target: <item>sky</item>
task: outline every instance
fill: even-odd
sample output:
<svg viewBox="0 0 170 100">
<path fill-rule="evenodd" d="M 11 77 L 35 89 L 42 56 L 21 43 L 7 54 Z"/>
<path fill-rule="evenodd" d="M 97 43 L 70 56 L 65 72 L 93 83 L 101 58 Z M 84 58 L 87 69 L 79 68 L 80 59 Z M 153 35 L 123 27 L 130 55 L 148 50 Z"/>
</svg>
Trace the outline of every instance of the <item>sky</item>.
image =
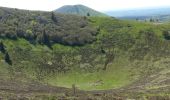
<svg viewBox="0 0 170 100">
<path fill-rule="evenodd" d="M 0 6 L 5 7 L 15 8 L 31 10 L 35 10 L 50 11 L 54 10 L 64 5 L 69 5 L 82 4 L 89 7 L 99 11 L 105 12 L 103 11 L 113 11 L 126 9 L 143 8 L 151 8 L 156 7 L 169 6 L 170 8 L 170 0 L 0 0 Z"/>
</svg>

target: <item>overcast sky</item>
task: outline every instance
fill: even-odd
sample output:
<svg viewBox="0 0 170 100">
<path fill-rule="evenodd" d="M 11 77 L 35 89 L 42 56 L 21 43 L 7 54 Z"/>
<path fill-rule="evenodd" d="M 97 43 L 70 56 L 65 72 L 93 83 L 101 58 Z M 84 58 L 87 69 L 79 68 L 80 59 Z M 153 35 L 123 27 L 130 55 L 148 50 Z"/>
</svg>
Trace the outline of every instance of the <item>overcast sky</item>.
<svg viewBox="0 0 170 100">
<path fill-rule="evenodd" d="M 85 5 L 99 11 L 105 11 L 127 9 L 140 8 L 164 6 L 170 6 L 170 0 L 0 0 L 0 6 L 7 7 L 18 8 L 22 9 L 37 10 L 51 11 L 60 7 L 64 5 L 68 5 L 81 4 Z"/>
</svg>

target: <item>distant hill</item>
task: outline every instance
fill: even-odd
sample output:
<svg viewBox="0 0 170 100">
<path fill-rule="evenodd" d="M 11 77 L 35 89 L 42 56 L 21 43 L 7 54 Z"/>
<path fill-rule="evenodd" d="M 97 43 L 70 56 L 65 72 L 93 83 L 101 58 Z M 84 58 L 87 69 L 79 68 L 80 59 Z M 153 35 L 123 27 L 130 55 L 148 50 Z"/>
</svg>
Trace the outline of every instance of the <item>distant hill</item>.
<svg viewBox="0 0 170 100">
<path fill-rule="evenodd" d="M 55 10 L 55 12 L 67 14 L 75 14 L 83 16 L 87 16 L 89 14 L 91 16 L 104 16 L 102 17 L 106 16 L 107 16 L 107 15 L 100 12 L 94 10 L 90 8 L 83 5 L 64 5 L 66 6 L 62 6 L 61 8 Z"/>
<path fill-rule="evenodd" d="M 150 8 L 140 9 L 126 10 L 116 11 L 112 11 L 106 12 L 108 15 L 116 17 L 120 19 L 136 20 L 136 19 L 140 21 L 151 21 L 153 20 L 155 22 L 165 22 L 170 21 L 170 7 L 159 7 L 157 8 Z"/>
<path fill-rule="evenodd" d="M 155 23 L 160 22 L 158 23 L 170 22 L 170 14 L 168 15 L 158 15 L 144 16 L 129 16 L 121 17 L 117 17 L 120 19 L 131 20 L 135 20 L 149 22 L 157 22 Z"/>
<path fill-rule="evenodd" d="M 151 8 L 139 9 L 126 10 L 114 11 L 110 11 L 106 12 L 108 15 L 116 17 L 132 17 L 137 16 L 135 17 L 144 16 L 152 16 L 165 15 L 169 15 L 170 13 L 170 7 L 159 7 L 155 8 Z"/>
</svg>

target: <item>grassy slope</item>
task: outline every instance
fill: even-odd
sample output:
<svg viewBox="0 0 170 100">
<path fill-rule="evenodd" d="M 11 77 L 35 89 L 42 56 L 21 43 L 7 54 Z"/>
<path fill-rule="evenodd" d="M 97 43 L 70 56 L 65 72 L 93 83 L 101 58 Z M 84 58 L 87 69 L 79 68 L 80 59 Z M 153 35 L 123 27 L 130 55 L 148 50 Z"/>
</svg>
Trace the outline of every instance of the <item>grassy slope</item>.
<svg viewBox="0 0 170 100">
<path fill-rule="evenodd" d="M 91 73 L 87 73 L 83 74 L 79 72 L 74 71 L 71 73 L 66 74 L 62 75 L 59 75 L 59 77 L 52 77 L 49 79 L 49 83 L 53 85 L 57 85 L 61 86 L 70 87 L 72 83 L 73 84 L 76 84 L 78 88 L 82 89 L 87 90 L 107 89 L 118 88 L 125 85 L 129 84 L 132 80 L 130 75 L 132 74 L 130 70 L 130 65 L 128 69 L 126 65 L 125 67 L 124 61 L 121 65 L 120 63 L 111 64 L 107 71 L 102 71 Z M 97 82 L 101 80 L 101 83 L 99 82 L 100 83 Z"/>
<path fill-rule="evenodd" d="M 1 71 L 0 72 L 2 79 L 8 80 L 7 76 L 8 77 L 17 80 L 23 81 L 25 82 L 35 80 L 57 86 L 71 87 L 72 84 L 76 84 L 78 88 L 86 90 L 108 89 L 119 88 L 130 84 L 137 80 L 139 77 L 151 74 L 152 69 L 154 72 L 158 69 L 154 66 L 151 67 L 147 64 L 150 60 L 150 64 L 155 64 L 155 58 L 157 58 L 159 63 L 164 58 L 160 58 L 166 54 L 161 54 L 163 51 L 158 51 L 161 56 L 159 57 L 155 57 L 154 54 L 157 54 L 157 51 L 153 51 L 157 48 L 160 48 L 161 44 L 152 48 L 151 46 L 151 50 L 143 54 L 143 49 L 136 50 L 137 46 L 135 44 L 137 43 L 130 43 L 130 40 L 127 40 L 127 37 L 129 34 L 133 41 L 139 35 L 139 31 L 142 30 L 152 29 L 159 38 L 159 40 L 164 41 L 162 37 L 162 31 L 169 27 L 169 25 L 164 25 L 160 26 L 156 25 L 153 25 L 149 23 L 144 23 L 120 21 L 115 19 L 109 18 L 99 18 L 93 17 L 89 19 L 92 23 L 92 25 L 96 26 L 100 26 L 100 33 L 97 37 L 97 41 L 92 44 L 90 44 L 80 47 L 76 47 L 66 46 L 58 44 L 53 45 L 53 51 L 47 47 L 43 45 L 32 45 L 27 41 L 23 39 L 14 40 L 2 39 L 13 61 L 13 66 L 10 66 L 3 61 L 2 59 L 4 55 L 0 54 L 1 61 L 0 64 Z M 37 65 L 40 63 L 45 64 L 43 67 L 48 68 L 53 59 L 53 53 L 57 53 L 56 52 L 60 54 L 55 55 L 63 54 L 62 58 L 63 60 L 65 56 L 68 60 L 72 52 L 77 53 L 70 58 L 76 58 L 72 61 L 75 63 L 71 66 L 71 71 L 65 73 L 61 72 L 49 73 L 48 72 L 38 73 L 42 66 Z M 101 68 L 105 64 L 102 61 L 108 58 L 106 54 L 99 53 L 99 54 L 90 51 L 101 49 L 101 45 L 103 46 L 106 52 L 114 53 L 115 57 L 114 60 L 109 63 L 106 70 L 101 70 Z M 89 59 L 94 56 L 92 63 L 88 60 L 86 61 L 79 61 L 83 59 L 79 56 L 87 56 L 84 58 Z M 142 54 L 134 57 L 133 61 L 129 60 L 131 53 Z M 85 55 L 81 53 L 83 49 L 88 50 L 84 52 L 90 52 L 89 54 Z M 163 45 L 165 50 L 169 50 L 169 45 Z M 80 68 L 81 64 L 84 66 L 87 64 L 87 69 Z M 103 63 L 99 64 L 94 63 L 96 59 L 97 60 L 102 62 Z M 141 56 L 145 56 L 143 58 L 138 60 Z M 59 63 L 61 62 L 57 60 L 55 64 Z M 118 42 L 114 43 L 113 38 Z M 161 70 L 165 70 L 165 67 L 162 67 Z M 145 36 L 140 39 L 145 40 Z M 144 45 L 149 45 L 145 42 L 144 40 Z M 103 41 L 104 37 L 107 39 Z M 131 50 L 135 50 L 132 53 Z M 99 66 L 99 70 L 95 70 L 98 68 Z M 143 42 L 142 40 L 138 42 Z"/>
<path fill-rule="evenodd" d="M 117 88 L 126 85 L 130 83 L 133 77 L 130 76 L 132 71 L 132 69 L 130 72 L 130 66 L 127 67 L 128 61 L 125 62 L 126 58 L 125 60 L 121 60 L 122 62 L 119 61 L 119 60 L 114 63 L 109 65 L 109 68 L 105 71 L 101 70 L 97 72 L 89 73 L 91 72 L 86 72 L 82 74 L 82 72 L 76 69 L 72 71 L 65 74 L 63 73 L 54 74 L 50 75 L 50 74 L 43 77 L 43 82 L 56 86 L 68 87 L 71 88 L 72 84 L 74 84 L 81 89 L 87 90 L 106 89 Z M 34 68 L 36 67 L 35 65 L 29 62 L 29 63 L 25 61 L 21 61 L 22 63 L 17 65 L 20 65 L 13 68 L 10 68 L 14 66 L 10 66 L 3 61 L 1 63 L 1 71 L 0 73 L 2 78 L 6 80 L 11 79 L 11 78 L 17 80 L 27 82 L 31 81 L 33 79 L 37 80 L 36 77 L 35 73 L 36 73 Z M 41 52 L 44 50 L 51 52 L 46 46 L 36 45 L 38 46 L 33 46 L 23 39 L 15 41 L 7 40 L 3 40 L 7 47 L 9 53 L 13 51 L 13 46 L 16 45 L 26 49 L 31 48 L 31 50 Z M 65 47 L 58 45 L 54 45 L 54 51 L 56 47 L 58 52 L 60 48 L 61 50 L 68 50 L 66 49 L 71 47 Z M 8 70 L 13 70 L 14 74 L 13 74 Z M 96 82 L 100 80 L 102 81 L 98 83 Z M 1 54 L 1 56 L 3 60 L 3 56 Z M 24 63 L 24 65 L 21 64 Z"/>
</svg>

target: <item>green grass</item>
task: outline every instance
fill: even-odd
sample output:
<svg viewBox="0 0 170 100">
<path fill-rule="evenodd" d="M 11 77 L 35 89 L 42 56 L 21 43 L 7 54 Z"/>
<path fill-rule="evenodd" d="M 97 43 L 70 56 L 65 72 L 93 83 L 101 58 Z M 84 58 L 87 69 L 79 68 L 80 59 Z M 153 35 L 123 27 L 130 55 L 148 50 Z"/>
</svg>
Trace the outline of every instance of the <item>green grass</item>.
<svg viewBox="0 0 170 100">
<path fill-rule="evenodd" d="M 91 73 L 82 73 L 74 71 L 71 72 L 67 74 L 60 74 L 55 76 L 49 77 L 48 77 L 46 81 L 50 84 L 52 85 L 66 87 L 71 88 L 72 84 L 75 84 L 79 89 L 88 90 L 104 90 L 108 89 L 119 88 L 123 86 L 125 86 L 133 82 L 136 76 L 132 76 L 135 72 L 132 71 L 130 66 L 128 66 L 128 62 L 126 62 L 126 58 L 125 60 L 120 61 L 116 63 L 114 63 L 108 66 L 108 69 L 106 71 L 102 71 Z M 102 82 L 97 83 L 97 81 L 101 81 Z"/>
<path fill-rule="evenodd" d="M 34 45 L 25 40 L 20 38 L 17 40 L 4 39 L 2 40 L 13 61 L 14 65 L 10 66 L 13 70 L 14 74 L 13 76 L 18 80 L 28 81 L 33 80 L 38 81 L 42 83 L 47 83 L 56 86 L 68 87 L 71 88 L 74 83 L 79 89 L 88 90 L 103 90 L 123 87 L 130 84 L 140 77 L 141 74 L 140 71 L 143 72 L 150 70 L 145 62 L 141 64 L 137 65 L 134 62 L 134 60 L 138 60 L 138 56 L 143 61 L 147 54 L 150 56 L 159 53 L 163 56 L 164 51 L 169 50 L 167 45 L 164 46 L 165 50 L 157 52 L 156 49 L 160 50 L 160 45 L 154 44 L 150 44 L 149 51 L 145 52 L 147 48 L 143 48 L 148 46 L 148 44 L 153 41 L 145 42 L 145 37 L 141 37 L 137 41 L 136 38 L 139 34 L 140 30 L 152 29 L 156 35 L 160 37 L 157 39 L 162 39 L 162 31 L 168 27 L 168 25 L 163 26 L 161 25 L 157 26 L 150 23 L 141 23 L 133 21 L 131 22 L 127 21 L 123 21 L 111 18 L 104 18 L 90 17 L 89 19 L 95 27 L 100 27 L 100 33 L 97 37 L 97 41 L 93 42 L 93 43 L 82 46 L 68 46 L 60 44 L 56 44 L 52 45 L 53 50 L 47 47 L 48 46 L 38 44 Z M 2 61 L 0 63 L 0 74 L 6 76 L 10 76 L 7 74 L 12 74 L 9 72 L 9 65 Z M 65 67 L 69 67 L 71 71 L 65 72 L 67 73 L 57 71 L 53 73 L 47 72 L 47 70 L 55 70 L 61 62 Z M 106 70 L 102 70 L 106 60 L 111 56 L 108 56 L 109 52 L 115 56 L 113 61 L 111 61 Z M 80 68 L 82 64 L 87 64 L 93 67 L 86 71 Z M 42 80 L 38 80 L 36 74 L 42 70 L 46 73 L 42 73 Z M 135 59 L 131 60 L 129 59 L 132 54 L 136 54 Z M 0 53 L 0 59 L 2 60 L 4 59 L 4 55 Z M 21 73 L 19 77 L 15 76 L 18 72 Z M 49 66 L 48 62 L 52 62 L 54 64 Z M 105 53 L 101 52 L 102 45 Z M 103 43 L 103 37 L 106 38 Z M 134 41 L 132 43 L 128 42 L 132 40 Z M 155 66 L 150 69 L 156 69 Z M 147 57 L 149 58 L 153 58 L 155 57 Z M 97 70 L 98 67 L 101 70 Z M 145 67 L 140 67 L 143 65 Z"/>
</svg>

